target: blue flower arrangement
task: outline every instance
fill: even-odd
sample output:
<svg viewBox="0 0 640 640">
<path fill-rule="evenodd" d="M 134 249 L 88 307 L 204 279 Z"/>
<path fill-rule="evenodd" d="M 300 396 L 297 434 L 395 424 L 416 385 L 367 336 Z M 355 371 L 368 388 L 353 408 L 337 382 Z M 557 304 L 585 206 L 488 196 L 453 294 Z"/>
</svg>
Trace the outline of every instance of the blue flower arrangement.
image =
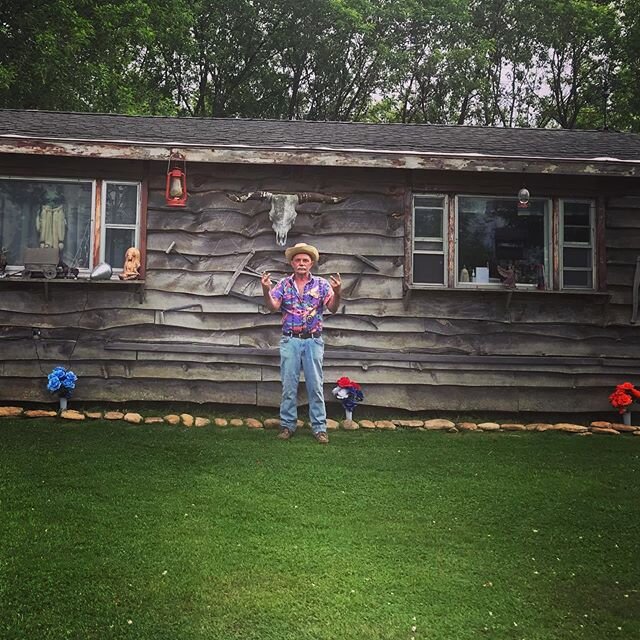
<svg viewBox="0 0 640 640">
<path fill-rule="evenodd" d="M 54 368 L 48 377 L 47 389 L 52 393 L 57 393 L 59 397 L 66 398 L 70 398 L 72 390 L 74 389 L 78 378 L 74 372 L 59 366 Z"/>
</svg>

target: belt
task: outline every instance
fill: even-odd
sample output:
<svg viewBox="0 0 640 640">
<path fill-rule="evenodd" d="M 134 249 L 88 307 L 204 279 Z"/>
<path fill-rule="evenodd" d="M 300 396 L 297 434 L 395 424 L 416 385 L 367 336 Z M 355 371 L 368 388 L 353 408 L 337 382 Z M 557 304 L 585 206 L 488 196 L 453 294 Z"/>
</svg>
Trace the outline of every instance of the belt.
<svg viewBox="0 0 640 640">
<path fill-rule="evenodd" d="M 316 338 L 321 337 L 322 333 L 321 331 L 309 332 L 301 331 L 303 332 L 297 332 L 290 331 L 286 332 L 283 332 L 283 336 L 303 339 Z"/>
</svg>

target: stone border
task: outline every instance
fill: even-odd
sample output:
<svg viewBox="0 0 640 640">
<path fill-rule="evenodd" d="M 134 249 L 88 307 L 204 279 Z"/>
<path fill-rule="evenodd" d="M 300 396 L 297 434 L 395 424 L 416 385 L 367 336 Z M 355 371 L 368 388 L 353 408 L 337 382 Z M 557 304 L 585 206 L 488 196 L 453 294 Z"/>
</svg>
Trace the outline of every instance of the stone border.
<svg viewBox="0 0 640 640">
<path fill-rule="evenodd" d="M 370 430 L 395 430 L 399 428 L 423 431 L 446 431 L 452 433 L 464 431 L 489 432 L 520 431 L 533 431 L 538 432 L 557 431 L 584 436 L 595 434 L 612 435 L 630 434 L 640 436 L 640 426 L 627 425 L 603 421 L 594 421 L 587 426 L 570 423 L 537 423 L 455 422 L 444 419 L 417 420 L 405 419 L 372 421 L 365 419 L 359 421 L 347 420 L 340 422 L 328 418 L 327 423 L 328 430 L 336 430 L 340 428 L 347 430 L 365 429 Z M 203 428 L 212 424 L 219 427 L 246 427 L 252 429 L 279 429 L 280 419 L 270 418 L 263 421 L 253 418 L 214 418 L 195 416 L 186 413 L 161 416 L 143 417 L 140 413 L 116 411 L 96 412 L 83 412 L 70 409 L 60 412 L 52 410 L 28 409 L 17 406 L 0 406 L 0 417 L 17 417 L 32 418 L 55 417 L 73 421 L 78 421 L 102 419 L 109 420 L 122 420 L 132 424 L 166 424 L 178 426 Z M 298 427 L 309 427 L 308 423 L 298 420 Z"/>
</svg>

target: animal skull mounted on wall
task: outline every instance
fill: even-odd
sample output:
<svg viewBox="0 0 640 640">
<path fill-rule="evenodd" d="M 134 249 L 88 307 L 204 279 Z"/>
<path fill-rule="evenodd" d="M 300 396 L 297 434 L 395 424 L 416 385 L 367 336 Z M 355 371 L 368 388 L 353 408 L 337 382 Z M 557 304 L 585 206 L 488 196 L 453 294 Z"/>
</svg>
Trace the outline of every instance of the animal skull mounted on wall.
<svg viewBox="0 0 640 640">
<path fill-rule="evenodd" d="M 258 191 L 239 196 L 235 194 L 227 194 L 228 198 L 236 202 L 244 202 L 248 200 L 265 200 L 270 203 L 269 218 L 272 223 L 272 228 L 276 235 L 276 243 L 281 246 L 286 246 L 288 233 L 294 223 L 297 216 L 297 205 L 306 202 L 317 202 L 333 204 L 342 202 L 344 198 L 323 195 L 318 193 L 276 194 L 264 191 Z"/>
</svg>

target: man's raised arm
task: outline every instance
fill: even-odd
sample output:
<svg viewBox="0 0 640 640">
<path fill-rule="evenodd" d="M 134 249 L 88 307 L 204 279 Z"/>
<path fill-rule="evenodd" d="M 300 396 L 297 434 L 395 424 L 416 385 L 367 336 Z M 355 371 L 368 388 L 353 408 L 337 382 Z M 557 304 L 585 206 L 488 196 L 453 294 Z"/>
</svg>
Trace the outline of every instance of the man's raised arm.
<svg viewBox="0 0 640 640">
<path fill-rule="evenodd" d="M 271 280 L 269 272 L 263 272 L 261 277 L 261 281 L 264 300 L 267 307 L 272 311 L 279 311 L 281 306 L 281 300 L 273 298 L 271 294 Z"/>
</svg>

